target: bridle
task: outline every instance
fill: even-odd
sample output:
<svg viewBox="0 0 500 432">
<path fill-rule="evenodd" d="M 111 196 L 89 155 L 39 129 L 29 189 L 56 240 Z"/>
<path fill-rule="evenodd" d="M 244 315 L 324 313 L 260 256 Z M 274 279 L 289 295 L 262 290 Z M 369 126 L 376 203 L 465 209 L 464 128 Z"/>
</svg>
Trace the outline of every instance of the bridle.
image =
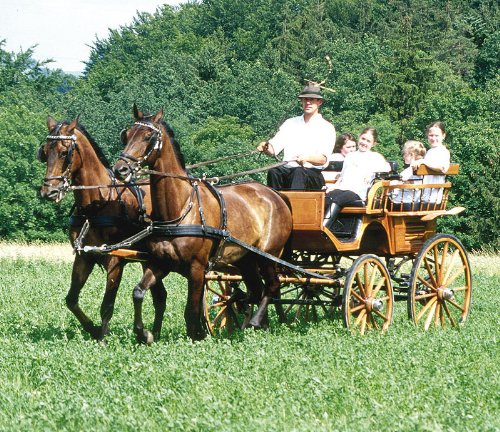
<svg viewBox="0 0 500 432">
<path fill-rule="evenodd" d="M 56 141 L 70 141 L 65 159 L 67 166 L 64 172 L 58 176 L 45 177 L 44 180 L 43 185 L 58 190 L 58 201 L 61 200 L 64 195 L 71 187 L 71 173 L 73 162 L 74 149 L 78 150 L 76 142 L 77 138 L 75 134 L 69 135 L 59 135 L 49 135 L 45 138 L 53 143 Z M 41 146 L 39 150 L 39 159 L 42 161 L 46 160 L 47 155 L 43 152 L 43 146 Z M 48 183 L 53 180 L 58 180 L 63 184 L 57 187 L 50 183 Z M 55 132 L 58 133 L 62 125 L 58 125 Z"/>
<path fill-rule="evenodd" d="M 141 157 L 137 158 L 127 153 L 123 152 L 119 155 L 119 160 L 123 160 L 129 169 L 132 174 L 140 172 L 144 168 L 144 164 L 147 159 L 152 155 L 154 151 L 161 152 L 163 144 L 163 135 L 161 129 L 155 126 L 151 122 L 146 122 L 136 121 L 133 126 L 142 126 L 147 128 L 155 132 L 154 136 L 154 141 L 149 144 L 147 152 Z M 122 143 L 124 143 L 124 135 L 126 135 L 126 130 L 124 129 L 120 135 Z"/>
</svg>

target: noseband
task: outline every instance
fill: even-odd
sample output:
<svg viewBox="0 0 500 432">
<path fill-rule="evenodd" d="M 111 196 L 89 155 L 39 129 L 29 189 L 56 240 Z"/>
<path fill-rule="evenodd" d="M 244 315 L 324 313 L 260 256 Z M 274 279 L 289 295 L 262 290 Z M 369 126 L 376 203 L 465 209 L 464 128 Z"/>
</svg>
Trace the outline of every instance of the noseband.
<svg viewBox="0 0 500 432">
<path fill-rule="evenodd" d="M 137 158 L 124 152 L 120 153 L 119 159 L 124 161 L 132 173 L 136 173 L 140 171 L 143 167 L 144 162 L 151 156 L 154 151 L 160 152 L 163 144 L 162 133 L 161 129 L 153 125 L 154 124 L 138 121 L 134 123 L 134 126 L 142 126 L 147 128 L 155 132 L 155 136 L 154 145 L 150 145 L 146 153 L 141 157 Z"/>
</svg>

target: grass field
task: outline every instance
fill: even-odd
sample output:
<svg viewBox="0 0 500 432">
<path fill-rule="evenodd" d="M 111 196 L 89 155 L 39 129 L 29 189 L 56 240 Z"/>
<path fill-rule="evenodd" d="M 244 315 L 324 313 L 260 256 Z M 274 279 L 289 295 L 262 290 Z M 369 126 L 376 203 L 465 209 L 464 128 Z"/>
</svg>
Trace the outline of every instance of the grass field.
<svg viewBox="0 0 500 432">
<path fill-rule="evenodd" d="M 500 283 L 500 257 L 472 256 L 473 284 L 473 304 L 469 320 L 463 328 L 424 332 L 413 327 L 406 318 L 406 305 L 398 302 L 394 322 L 386 335 L 353 336 L 344 329 L 340 320 L 306 325 L 279 325 L 273 319 L 269 331 L 239 331 L 230 337 L 207 338 L 204 342 L 193 343 L 186 338 L 183 317 L 186 289 L 184 280 L 174 275 L 165 280 L 169 295 L 162 340 L 149 347 L 138 345 L 133 334 L 131 290 L 140 277 L 138 265 L 130 265 L 126 270 L 106 344 L 97 344 L 84 334 L 64 303 L 72 262 L 45 254 L 32 259 L 26 255 L 0 258 L 0 431 L 316 431 L 500 431 L 499 326 L 497 303 Z M 103 288 L 104 272 L 96 270 L 83 291 L 81 305 L 97 320 Z M 150 296 L 145 301 L 148 324 L 153 320 Z"/>
</svg>

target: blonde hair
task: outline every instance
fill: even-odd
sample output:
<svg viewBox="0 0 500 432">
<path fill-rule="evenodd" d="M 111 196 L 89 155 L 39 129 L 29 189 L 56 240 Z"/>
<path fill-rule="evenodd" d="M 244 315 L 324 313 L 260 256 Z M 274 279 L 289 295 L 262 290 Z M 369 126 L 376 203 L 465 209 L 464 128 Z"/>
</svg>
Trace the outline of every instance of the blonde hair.
<svg viewBox="0 0 500 432">
<path fill-rule="evenodd" d="M 409 140 L 404 143 L 402 150 L 402 155 L 413 155 L 416 160 L 421 159 L 425 156 L 426 152 L 425 146 L 419 141 Z"/>
</svg>

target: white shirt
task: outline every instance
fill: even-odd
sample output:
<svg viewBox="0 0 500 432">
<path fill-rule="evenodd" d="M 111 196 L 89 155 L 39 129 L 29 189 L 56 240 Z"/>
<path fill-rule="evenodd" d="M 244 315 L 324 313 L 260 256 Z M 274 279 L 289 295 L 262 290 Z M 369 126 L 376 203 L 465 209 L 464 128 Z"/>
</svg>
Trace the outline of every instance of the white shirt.
<svg viewBox="0 0 500 432">
<path fill-rule="evenodd" d="M 284 166 L 289 167 L 298 167 L 299 165 L 295 160 L 301 155 L 305 153 L 312 154 L 323 154 L 325 158 L 332 153 L 336 137 L 336 132 L 333 124 L 324 119 L 321 114 L 317 113 L 307 122 L 304 121 L 304 116 L 293 117 L 284 122 L 274 137 L 269 140 L 276 155 L 283 151 L 283 160 L 289 162 Z M 324 169 L 328 164 L 327 160 L 324 165 L 318 166 L 304 161 L 303 167 L 307 168 Z"/>
<path fill-rule="evenodd" d="M 390 196 L 392 201 L 397 204 L 404 203 L 412 203 L 419 204 L 421 195 L 421 189 L 393 189 Z M 400 173 L 402 179 L 405 184 L 421 184 L 422 182 L 423 176 L 415 175 L 413 174 L 413 170 L 410 166 Z"/>
<path fill-rule="evenodd" d="M 438 167 L 446 171 L 449 169 L 450 163 L 450 152 L 445 146 L 441 145 L 429 149 L 426 154 L 423 160 L 423 164 L 434 167 Z M 441 203 L 443 191 L 443 189 L 423 189 L 422 202 Z M 425 175 L 423 179 L 423 184 L 441 184 L 445 183 L 445 175 Z"/>
<path fill-rule="evenodd" d="M 357 194 L 362 200 L 366 200 L 368 189 L 371 185 L 372 180 L 375 178 L 375 172 L 386 172 L 390 171 L 390 167 L 388 163 L 382 155 L 376 152 L 370 151 L 362 152 L 358 151 L 348 153 L 345 157 L 342 171 L 339 179 L 335 186 L 336 189 L 349 190 Z"/>
</svg>

